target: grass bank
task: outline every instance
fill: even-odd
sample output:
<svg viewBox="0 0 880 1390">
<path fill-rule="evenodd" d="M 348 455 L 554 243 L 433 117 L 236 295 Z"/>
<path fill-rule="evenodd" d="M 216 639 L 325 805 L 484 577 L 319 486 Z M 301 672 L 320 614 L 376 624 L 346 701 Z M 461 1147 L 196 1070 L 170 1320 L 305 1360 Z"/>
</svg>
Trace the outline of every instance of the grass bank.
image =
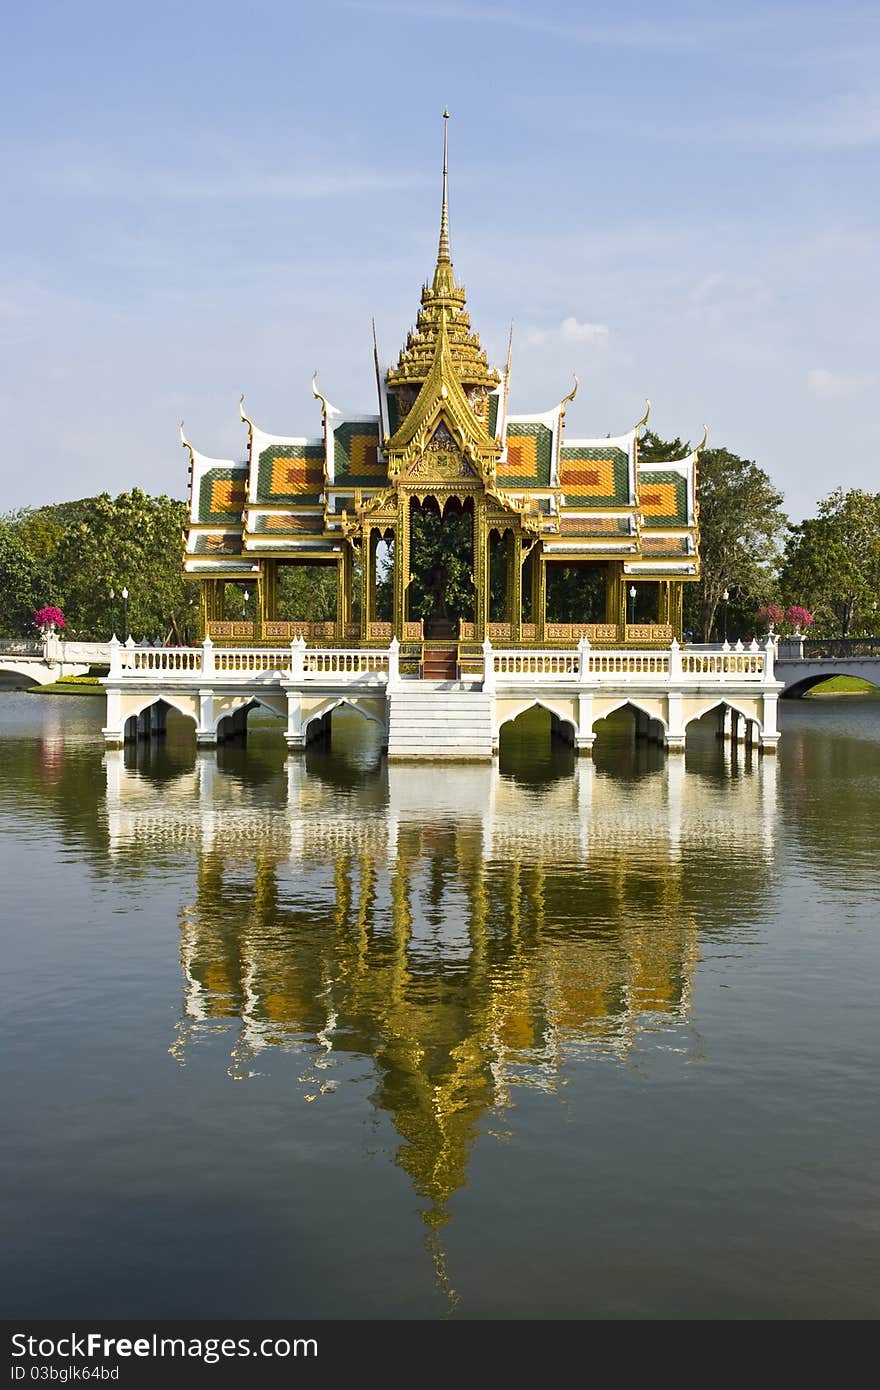
<svg viewBox="0 0 880 1390">
<path fill-rule="evenodd" d="M 55 694 L 85 696 L 104 696 L 105 692 L 98 676 L 65 676 L 54 682 L 45 685 L 28 687 L 28 693 L 37 694 Z"/>
<path fill-rule="evenodd" d="M 873 684 L 861 678 L 850 676 L 842 675 L 832 677 L 811 689 L 805 698 L 829 695 L 863 695 L 867 694 L 880 695 L 880 687 Z"/>
</svg>

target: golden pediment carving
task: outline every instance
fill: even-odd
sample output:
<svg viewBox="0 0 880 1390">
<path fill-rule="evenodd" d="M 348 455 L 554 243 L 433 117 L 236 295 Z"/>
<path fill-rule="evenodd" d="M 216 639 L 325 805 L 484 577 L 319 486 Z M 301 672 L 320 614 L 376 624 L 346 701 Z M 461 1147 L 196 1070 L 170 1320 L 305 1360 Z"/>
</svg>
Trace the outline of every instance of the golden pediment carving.
<svg viewBox="0 0 880 1390">
<path fill-rule="evenodd" d="M 479 474 L 473 463 L 464 457 L 458 449 L 446 447 L 434 447 L 433 439 L 428 446 L 415 458 L 404 467 L 404 476 L 408 479 L 415 479 L 433 481 L 468 478 L 477 478 Z"/>
</svg>

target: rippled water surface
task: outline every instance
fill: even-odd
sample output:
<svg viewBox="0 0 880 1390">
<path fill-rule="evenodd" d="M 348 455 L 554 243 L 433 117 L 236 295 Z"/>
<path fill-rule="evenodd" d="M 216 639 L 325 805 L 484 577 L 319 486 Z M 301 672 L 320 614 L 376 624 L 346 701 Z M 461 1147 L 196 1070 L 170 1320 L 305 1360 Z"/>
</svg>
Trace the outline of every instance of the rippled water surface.
<svg viewBox="0 0 880 1390">
<path fill-rule="evenodd" d="M 4 910 L 4 1131 L 2 1185 L 6 1316 L 83 1317 L 461 1317 L 878 1316 L 878 989 L 880 978 L 880 700 L 835 698 L 786 704 L 779 759 L 733 752 L 699 729 L 684 759 L 634 741 L 625 719 L 597 742 L 594 759 L 574 759 L 537 720 L 504 746 L 497 766 L 388 767 L 366 724 L 338 722 L 331 744 L 290 759 L 273 727 L 253 727 L 247 744 L 196 754 L 184 729 L 137 751 L 104 753 L 98 700 L 0 694 L 0 849 Z"/>
</svg>

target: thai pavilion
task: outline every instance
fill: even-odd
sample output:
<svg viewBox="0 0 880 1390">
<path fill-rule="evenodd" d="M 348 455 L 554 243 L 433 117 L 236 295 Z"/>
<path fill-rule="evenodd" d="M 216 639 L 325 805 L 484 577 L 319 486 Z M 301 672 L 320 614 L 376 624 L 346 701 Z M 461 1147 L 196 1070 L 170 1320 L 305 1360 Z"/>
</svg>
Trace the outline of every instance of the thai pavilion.
<svg viewBox="0 0 880 1390">
<path fill-rule="evenodd" d="M 205 457 L 180 434 L 190 454 L 190 523 L 185 542 L 185 572 L 200 582 L 202 633 L 217 644 L 282 645 L 297 637 L 326 646 L 385 646 L 395 636 L 401 644 L 401 669 L 436 674 L 465 669 L 479 656 L 485 638 L 502 647 L 572 647 L 585 635 L 594 647 L 665 647 L 682 636 L 682 585 L 699 576 L 696 486 L 698 448 L 676 461 L 641 466 L 638 435 L 648 416 L 617 436 L 577 439 L 565 437 L 565 409 L 578 387 L 551 409 L 531 415 L 509 414 L 510 350 L 504 371 L 491 366 L 470 321 L 464 287 L 457 282 L 451 260 L 447 192 L 447 129 L 445 119 L 439 247 L 432 279 L 423 287 L 417 318 L 395 365 L 382 373 L 374 337 L 377 398 L 375 414 L 355 415 L 333 406 L 312 382 L 323 429 L 313 437 L 268 434 L 240 412 L 249 432 L 246 458 L 231 461 Z M 470 592 L 467 601 L 447 605 L 443 570 L 421 575 L 418 606 L 413 598 L 420 569 L 417 516 L 428 511 L 467 527 Z M 278 601 L 291 566 L 335 568 L 335 615 L 309 622 Z M 547 586 L 579 574 L 586 605 L 575 623 L 548 620 Z"/>
</svg>

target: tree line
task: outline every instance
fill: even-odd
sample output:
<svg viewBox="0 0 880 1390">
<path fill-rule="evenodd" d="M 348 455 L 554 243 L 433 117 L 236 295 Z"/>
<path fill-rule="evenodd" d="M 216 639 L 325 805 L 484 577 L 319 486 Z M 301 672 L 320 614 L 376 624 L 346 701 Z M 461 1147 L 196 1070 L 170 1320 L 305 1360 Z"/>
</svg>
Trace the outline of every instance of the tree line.
<svg viewBox="0 0 880 1390">
<path fill-rule="evenodd" d="M 685 585 L 684 627 L 697 639 L 718 638 L 721 614 L 729 636 L 749 638 L 760 628 L 759 612 L 795 604 L 808 609 L 814 616 L 813 634 L 821 637 L 876 636 L 880 628 L 880 493 L 838 488 L 819 501 L 815 514 L 794 525 L 785 514 L 783 497 L 763 467 L 724 448 L 705 449 L 699 459 L 698 492 L 702 566 L 700 582 Z M 106 639 L 114 631 L 121 636 L 124 622 L 135 636 L 176 643 L 194 640 L 198 625 L 198 588 L 182 574 L 183 537 L 188 521 L 186 503 L 166 496 L 150 496 L 136 487 L 129 492 L 16 511 L 0 517 L 0 636 L 32 635 L 35 611 L 50 604 L 64 610 L 68 633 L 84 639 Z M 298 618 L 324 618 L 335 604 L 331 590 L 336 574 L 320 569 L 296 569 L 290 572 L 285 609 L 293 603 Z M 433 565 L 455 577 L 461 567 L 462 544 L 426 516 L 424 523 Z M 665 440 L 648 430 L 640 445 L 641 459 L 656 464 L 685 456 L 690 446 L 680 439 Z M 549 608 L 574 601 L 557 588 L 548 598 Z M 446 539 L 454 541 L 450 555 L 442 553 Z M 422 607 L 430 606 L 426 591 Z"/>
</svg>

